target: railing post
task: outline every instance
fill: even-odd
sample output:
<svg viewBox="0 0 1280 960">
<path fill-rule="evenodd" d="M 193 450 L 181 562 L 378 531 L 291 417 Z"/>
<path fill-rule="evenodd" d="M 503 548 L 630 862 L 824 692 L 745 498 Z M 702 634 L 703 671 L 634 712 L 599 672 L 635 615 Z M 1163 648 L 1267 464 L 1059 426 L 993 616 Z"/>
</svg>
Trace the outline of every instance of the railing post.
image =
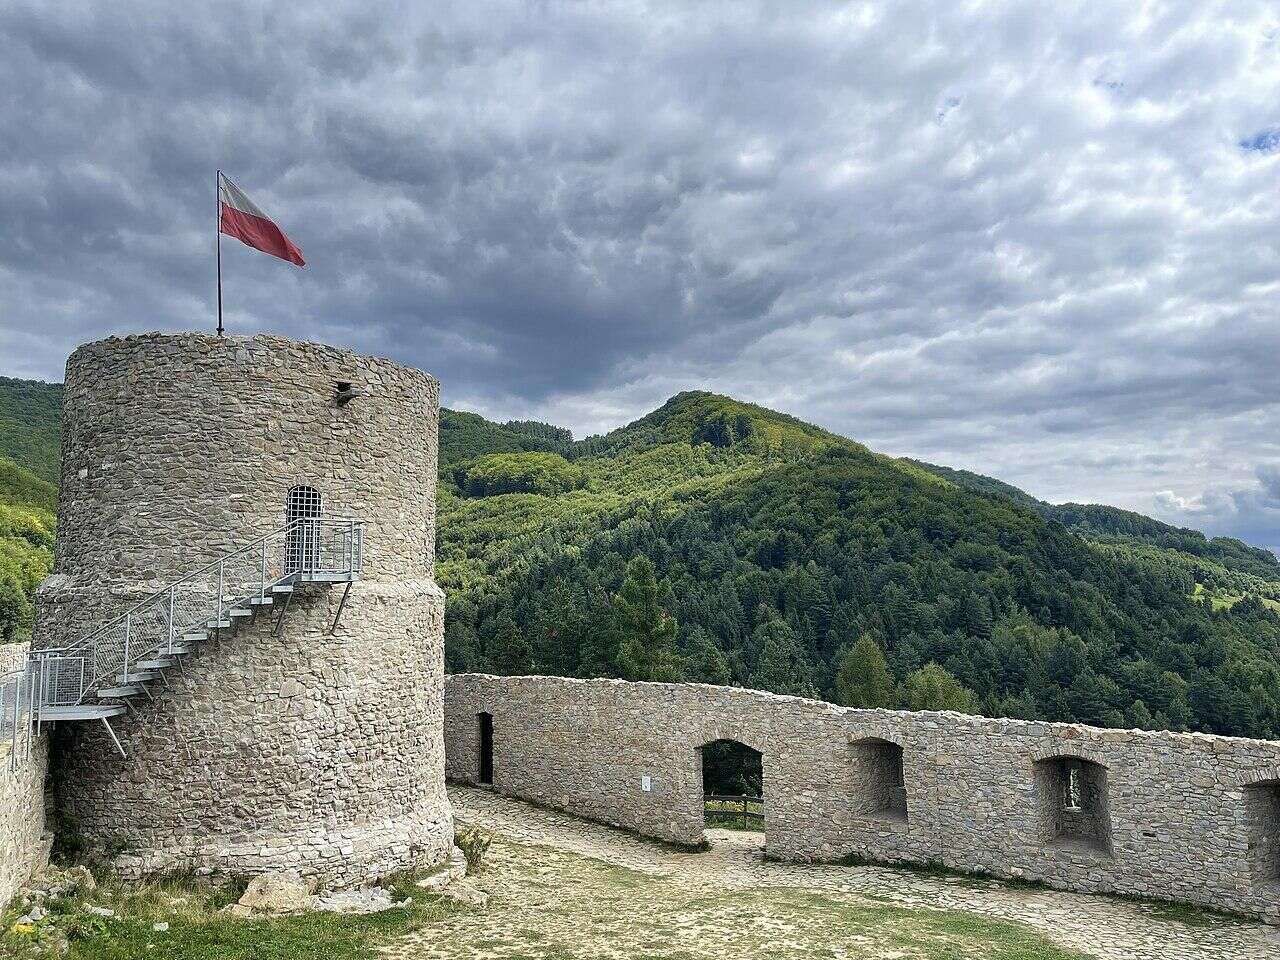
<svg viewBox="0 0 1280 960">
<path fill-rule="evenodd" d="M 14 699 L 13 722 L 10 763 L 12 769 L 16 769 L 16 760 L 18 751 L 21 703 L 21 684 L 17 682 L 14 686 Z"/>
<path fill-rule="evenodd" d="M 222 621 L 222 611 L 224 584 L 224 560 L 219 560 L 218 567 L 218 583 L 217 592 L 216 619 L 217 629 L 220 629 Z"/>
<path fill-rule="evenodd" d="M 167 652 L 171 654 L 173 650 L 175 638 L 175 593 L 176 587 L 172 584 L 169 589 L 168 641 L 168 647 Z"/>
<path fill-rule="evenodd" d="M 124 675 L 122 682 L 128 683 L 131 636 L 131 621 L 132 617 L 131 612 L 126 614 L 125 625 L 125 634 L 124 657 L 123 671 Z"/>
<path fill-rule="evenodd" d="M 261 560 L 260 583 L 260 599 L 265 599 L 266 594 L 267 568 L 267 538 L 264 537 L 262 543 Z"/>
<path fill-rule="evenodd" d="M 356 527 L 354 519 L 348 520 L 348 534 L 347 545 L 348 549 L 347 568 L 348 575 L 353 575 L 355 571 L 355 547 Z"/>
<path fill-rule="evenodd" d="M 35 735 L 35 727 L 38 722 L 39 708 L 36 702 L 36 671 L 29 662 L 28 667 L 29 707 L 30 714 L 28 724 L 28 744 L 27 755 L 29 759 L 34 748 L 33 743 Z"/>
</svg>

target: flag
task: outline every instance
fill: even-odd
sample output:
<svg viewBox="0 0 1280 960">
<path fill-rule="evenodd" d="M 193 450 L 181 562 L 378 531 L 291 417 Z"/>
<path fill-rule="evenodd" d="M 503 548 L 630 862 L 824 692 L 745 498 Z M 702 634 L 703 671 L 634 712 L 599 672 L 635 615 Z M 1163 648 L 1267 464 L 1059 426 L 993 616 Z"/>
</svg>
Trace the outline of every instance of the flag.
<svg viewBox="0 0 1280 960">
<path fill-rule="evenodd" d="M 306 266 L 301 251 L 277 225 L 233 183 L 225 175 L 221 175 L 219 181 L 219 233 L 233 237 L 256 249 L 300 266 Z"/>
</svg>

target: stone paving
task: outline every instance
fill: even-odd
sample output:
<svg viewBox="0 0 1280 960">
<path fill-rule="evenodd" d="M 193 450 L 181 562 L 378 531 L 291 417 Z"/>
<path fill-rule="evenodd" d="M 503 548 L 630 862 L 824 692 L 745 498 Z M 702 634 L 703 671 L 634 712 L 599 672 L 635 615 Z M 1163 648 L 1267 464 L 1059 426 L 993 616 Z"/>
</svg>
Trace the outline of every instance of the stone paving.
<svg viewBox="0 0 1280 960">
<path fill-rule="evenodd" d="M 999 882 L 866 866 L 797 865 L 762 860 L 762 834 L 708 830 L 711 850 L 695 852 L 669 846 L 481 790 L 453 786 L 449 792 L 457 820 L 487 828 L 506 840 L 550 849 L 542 868 L 548 882 L 546 900 L 522 904 L 522 909 L 566 913 L 562 899 L 573 897 L 573 879 L 555 883 L 553 853 L 568 853 L 628 869 L 675 884 L 695 898 L 739 890 L 746 905 L 755 891 L 805 890 L 854 904 L 961 911 L 992 919 L 1025 923 L 1061 947 L 1106 960 L 1179 960 L 1199 957 L 1225 960 L 1275 960 L 1280 957 L 1280 929 L 1177 907 L 1009 885 Z M 449 956 L 432 948 L 436 933 L 425 931 L 389 951 L 397 957 Z M 479 883 L 500 903 L 502 880 L 482 874 Z M 482 950 L 483 938 L 471 945 Z M 618 909 L 628 909 L 620 899 Z"/>
</svg>

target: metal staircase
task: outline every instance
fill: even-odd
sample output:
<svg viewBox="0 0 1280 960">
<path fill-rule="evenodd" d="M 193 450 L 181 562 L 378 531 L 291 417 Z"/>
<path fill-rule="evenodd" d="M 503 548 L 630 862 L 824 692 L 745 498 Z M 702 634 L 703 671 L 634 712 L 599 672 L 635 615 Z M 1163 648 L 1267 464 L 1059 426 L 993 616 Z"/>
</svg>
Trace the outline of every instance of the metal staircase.
<svg viewBox="0 0 1280 960">
<path fill-rule="evenodd" d="M 362 566 L 363 524 L 351 519 L 309 518 L 296 520 L 172 582 L 75 643 L 62 647 L 31 651 L 23 669 L 0 678 L 0 737 L 11 739 L 10 764 L 31 751 L 31 734 L 47 721 L 101 720 L 121 755 L 125 752 L 109 721 L 127 710 L 132 697 L 150 698 L 149 684 L 163 682 L 170 667 L 182 668 L 183 657 L 214 636 L 277 610 L 273 633 L 278 635 L 294 594 L 315 585 L 346 584 L 330 632 L 336 628 L 353 581 L 359 578 Z"/>
</svg>

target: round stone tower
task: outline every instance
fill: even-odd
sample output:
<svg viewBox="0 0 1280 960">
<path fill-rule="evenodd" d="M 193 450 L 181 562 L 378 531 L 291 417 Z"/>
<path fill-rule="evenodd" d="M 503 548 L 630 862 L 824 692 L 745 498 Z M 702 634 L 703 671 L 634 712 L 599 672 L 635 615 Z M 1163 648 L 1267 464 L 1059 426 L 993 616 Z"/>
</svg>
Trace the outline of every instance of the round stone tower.
<svg viewBox="0 0 1280 960">
<path fill-rule="evenodd" d="M 311 584 L 200 643 L 110 722 L 127 752 L 123 758 L 102 724 L 85 720 L 59 723 L 52 782 L 62 830 L 89 847 L 110 853 L 126 875 L 181 868 L 247 874 L 291 867 L 339 886 L 361 883 L 394 871 L 438 863 L 452 847 L 453 825 L 442 776 L 443 596 L 433 579 L 439 383 L 417 369 L 331 347 L 266 336 L 220 338 L 195 334 L 150 334 L 96 342 L 77 349 L 66 366 L 56 571 L 38 592 L 36 647 L 72 644 L 164 586 L 286 525 L 288 511 L 363 522 L 362 565 L 343 603 L 346 584 Z"/>
</svg>

